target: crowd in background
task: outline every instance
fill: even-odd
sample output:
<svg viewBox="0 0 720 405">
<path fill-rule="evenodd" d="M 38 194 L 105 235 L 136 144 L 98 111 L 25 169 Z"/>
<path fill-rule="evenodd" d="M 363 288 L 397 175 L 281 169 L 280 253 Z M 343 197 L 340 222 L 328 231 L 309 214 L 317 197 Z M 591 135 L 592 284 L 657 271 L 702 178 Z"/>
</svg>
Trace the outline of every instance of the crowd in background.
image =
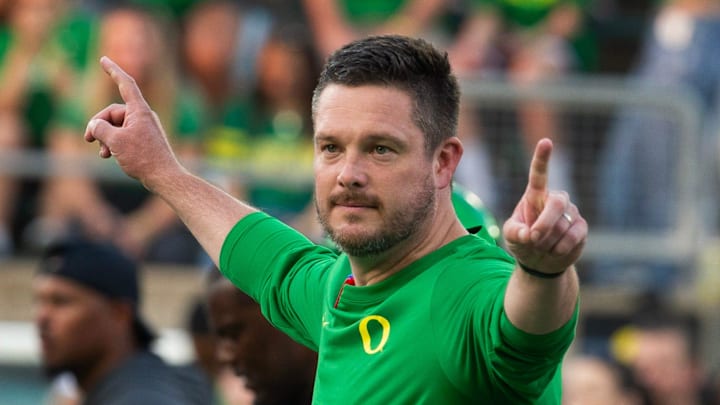
<svg viewBox="0 0 720 405">
<path fill-rule="evenodd" d="M 52 157 L 50 175 L 31 183 L 4 175 L 0 183 L 0 251 L 5 255 L 26 250 L 33 251 L 62 236 L 74 233 L 113 241 L 135 257 L 151 260 L 192 263 L 199 250 L 165 202 L 150 196 L 141 186 L 102 182 L 77 163 L 93 152 L 80 136 L 90 116 L 119 97 L 108 77 L 98 67 L 96 60 L 102 55 L 110 56 L 132 75 L 157 113 L 181 159 L 210 160 L 214 165 L 201 169 L 207 177 L 287 220 L 304 209 L 311 196 L 307 187 L 266 185 L 223 175 L 226 168 L 238 161 L 246 172 L 278 172 L 279 166 L 294 167 L 297 174 L 309 174 L 312 148 L 309 136 L 309 100 L 317 70 L 318 60 L 297 23 L 261 7 L 246 8 L 235 2 L 114 2 L 74 2 L 67 0 L 25 0 L 3 3 L 2 83 L 4 88 L 1 106 L 4 150 L 41 149 Z"/>
<path fill-rule="evenodd" d="M 422 36 L 447 50 L 457 75 L 490 78 L 504 76 L 519 84 L 536 82 L 575 71 L 590 72 L 612 69 L 601 65 L 598 25 L 621 4 L 609 1 L 596 4 L 581 0 L 546 2 L 525 6 L 497 0 L 365 1 L 304 0 L 288 1 L 238 1 L 166 0 L 140 1 L 44 0 L 0 0 L 0 143 L 3 151 L 42 150 L 52 157 L 47 176 L 30 180 L 0 173 L 0 257 L 37 251 L 58 236 L 77 233 L 114 241 L 134 256 L 153 261 L 194 262 L 199 249 L 166 205 L 138 186 L 98 181 L 98 177 L 74 163 L 95 152 L 79 136 L 91 115 L 106 105 L 118 101 L 118 95 L 97 64 L 99 56 L 108 55 L 133 76 L 158 115 L 182 160 L 211 163 L 196 167 L 203 176 L 313 235 L 310 180 L 312 158 L 310 97 L 320 65 L 328 54 L 348 40 L 367 34 L 392 33 Z M 496 193 L 477 117 L 464 108 L 459 133 L 466 146 L 466 155 L 457 178 L 492 208 Z M 518 117 L 528 148 L 542 137 L 559 138 L 555 114 L 544 103 L 529 101 L 518 107 Z M 572 190 L 567 167 L 570 163 L 559 141 L 552 171 L 556 187 Z"/>
<path fill-rule="evenodd" d="M 138 260 L 202 265 L 206 260 L 196 242 L 165 203 L 134 183 L 103 181 L 77 163 L 98 153 L 95 145 L 86 144 L 81 136 L 90 117 L 106 105 L 121 101 L 111 80 L 100 70 L 97 59 L 106 54 L 132 75 L 160 119 L 178 155 L 188 166 L 233 194 L 290 223 L 317 241 L 323 240 L 314 221 L 311 180 L 313 154 L 310 99 L 323 60 L 343 43 L 367 34 L 395 33 L 425 37 L 446 50 L 457 75 L 490 79 L 501 77 L 522 86 L 572 73 L 627 74 L 638 87 L 654 83 L 684 85 L 696 91 L 702 101 L 702 151 L 717 154 L 716 118 L 720 115 L 720 55 L 713 39 L 720 30 L 720 7 L 713 0 L 622 1 L 580 0 L 533 2 L 531 8 L 500 0 L 219 0 L 0 0 L 0 152 L 43 151 L 52 157 L 46 177 L 20 179 L 0 170 L 0 259 L 39 252 L 52 241 L 72 234 L 110 241 Z M 607 334 L 611 342 L 601 348 L 589 345 L 570 355 L 567 385 L 583 387 L 578 392 L 568 387 L 568 404 L 590 403 L 587 396 L 573 393 L 596 389 L 614 398 L 594 403 L 663 404 L 712 403 L 714 365 L 702 364 L 690 336 L 697 327 L 644 315 L 628 329 L 619 328 Z M 660 183 L 676 146 L 661 120 L 638 111 L 625 111 L 609 132 L 600 181 L 606 216 L 622 226 L 666 227 L 672 199 L 657 193 L 668 192 Z M 570 151 L 564 150 L 555 112 L 543 102 L 527 100 L 518 106 L 517 117 L 527 151 L 543 136 L 558 140 L 550 186 L 572 191 Z M 466 149 L 457 179 L 493 206 L 496 191 L 477 115 L 461 108 L 459 134 Z M 623 153 L 635 148 L 649 151 L 642 161 Z M 714 156 L 702 170 L 716 174 Z M 713 203 L 716 183 L 710 187 L 706 205 Z"/>
</svg>

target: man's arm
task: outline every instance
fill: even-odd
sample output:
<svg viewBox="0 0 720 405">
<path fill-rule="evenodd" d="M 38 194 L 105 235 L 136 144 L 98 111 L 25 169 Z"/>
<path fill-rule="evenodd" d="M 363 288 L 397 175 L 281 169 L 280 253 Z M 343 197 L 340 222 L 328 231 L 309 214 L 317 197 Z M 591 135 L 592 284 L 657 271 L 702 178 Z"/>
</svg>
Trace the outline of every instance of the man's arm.
<svg viewBox="0 0 720 405">
<path fill-rule="evenodd" d="M 216 264 L 225 238 L 233 226 L 242 218 L 255 210 L 251 207 L 235 199 L 223 191 L 191 173 L 179 163 L 169 144 L 164 131 L 156 115 L 147 104 L 133 78 L 107 57 L 103 57 L 100 64 L 117 84 L 124 104 L 112 104 L 96 114 L 90 121 L 84 136 L 88 142 L 98 141 L 100 145 L 100 157 L 106 158 L 114 157 L 121 168 L 126 174 L 140 181 L 144 186 L 167 202 L 186 225 Z"/>
<path fill-rule="evenodd" d="M 503 229 L 504 239 L 518 263 L 507 288 L 504 304 L 508 318 L 513 325 L 526 332 L 536 334 L 545 334 L 560 328 L 572 317 L 579 294 L 579 284 L 574 265 L 580 257 L 587 237 L 588 227 L 586 222 L 565 192 L 551 192 L 547 190 L 548 164 L 553 146 L 549 139 L 543 139 L 537 144 L 531 164 L 528 185 L 525 192 L 510 218 L 506 222 Z"/>
</svg>

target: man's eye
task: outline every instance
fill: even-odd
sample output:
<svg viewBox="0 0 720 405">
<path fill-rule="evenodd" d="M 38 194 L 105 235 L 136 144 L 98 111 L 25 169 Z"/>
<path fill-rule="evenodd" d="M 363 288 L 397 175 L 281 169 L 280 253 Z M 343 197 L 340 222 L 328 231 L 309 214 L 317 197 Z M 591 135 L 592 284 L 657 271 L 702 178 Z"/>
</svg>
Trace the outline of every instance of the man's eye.
<svg viewBox="0 0 720 405">
<path fill-rule="evenodd" d="M 390 152 L 390 149 L 384 146 L 380 145 L 379 145 L 375 147 L 375 152 L 382 155 L 387 153 Z"/>
<path fill-rule="evenodd" d="M 69 305 L 72 301 L 69 297 L 62 295 L 55 295 L 50 298 L 49 302 L 56 307 Z"/>
<path fill-rule="evenodd" d="M 322 147 L 322 151 L 323 150 L 327 152 L 333 153 L 337 151 L 337 149 L 336 145 L 330 144 Z"/>
<path fill-rule="evenodd" d="M 236 339 L 242 334 L 244 329 L 244 325 L 238 324 L 222 327 L 216 330 L 217 336 L 221 338 L 232 339 Z"/>
</svg>

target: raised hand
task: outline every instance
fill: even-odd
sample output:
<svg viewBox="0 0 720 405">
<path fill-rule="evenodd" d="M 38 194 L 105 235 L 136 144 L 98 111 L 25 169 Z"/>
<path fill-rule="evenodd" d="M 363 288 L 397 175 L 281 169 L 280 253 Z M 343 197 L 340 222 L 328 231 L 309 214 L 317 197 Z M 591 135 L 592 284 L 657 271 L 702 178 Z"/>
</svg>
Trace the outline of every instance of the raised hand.
<svg viewBox="0 0 720 405">
<path fill-rule="evenodd" d="M 167 138 L 156 114 L 152 111 L 134 80 L 115 63 L 107 57 L 103 57 L 100 61 L 102 67 L 117 85 L 121 96 L 125 104 L 112 104 L 93 116 L 89 122 L 84 136 L 86 141 L 91 142 L 98 141 L 100 145 L 100 156 L 104 158 L 115 157 L 122 170 L 128 175 L 141 181 L 146 187 L 151 188 L 152 179 L 160 179 L 171 170 L 182 170 L 168 142 Z"/>
<path fill-rule="evenodd" d="M 503 236 L 510 251 L 520 263 L 527 267 L 543 273 L 552 274 L 562 272 L 574 264 L 580 257 L 587 237 L 588 229 L 587 223 L 565 191 L 548 191 L 548 166 L 553 146 L 549 139 L 542 139 L 537 145 L 531 162 L 527 187 L 512 215 L 505 223 L 503 229 Z"/>
</svg>

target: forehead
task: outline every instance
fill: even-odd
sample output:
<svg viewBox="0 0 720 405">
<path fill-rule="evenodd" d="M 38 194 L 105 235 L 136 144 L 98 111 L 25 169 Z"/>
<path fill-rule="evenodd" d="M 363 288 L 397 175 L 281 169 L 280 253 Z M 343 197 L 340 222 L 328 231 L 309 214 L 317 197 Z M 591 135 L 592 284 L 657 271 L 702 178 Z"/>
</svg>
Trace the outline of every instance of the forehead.
<svg viewBox="0 0 720 405">
<path fill-rule="evenodd" d="M 67 296 L 86 297 L 89 299 L 102 299 L 101 295 L 93 290 L 67 278 L 54 275 L 48 275 L 42 274 L 35 277 L 33 281 L 33 289 L 36 295 L 42 295 L 59 294 Z"/>
<path fill-rule="evenodd" d="M 246 310 L 259 312 L 259 305 L 250 299 L 249 297 L 238 291 L 236 287 L 228 282 L 224 282 L 215 285 L 209 290 L 208 299 L 209 309 L 212 315 L 217 316 L 230 316 L 235 317 L 245 313 Z"/>
<path fill-rule="evenodd" d="M 411 126 L 417 129 L 412 119 L 413 107 L 412 99 L 407 92 L 395 87 L 375 85 L 349 86 L 337 84 L 330 84 L 322 92 L 318 98 L 315 114 L 315 122 L 316 130 L 322 130 L 338 126 L 347 127 L 361 123 L 372 124 L 376 126 Z"/>
</svg>

